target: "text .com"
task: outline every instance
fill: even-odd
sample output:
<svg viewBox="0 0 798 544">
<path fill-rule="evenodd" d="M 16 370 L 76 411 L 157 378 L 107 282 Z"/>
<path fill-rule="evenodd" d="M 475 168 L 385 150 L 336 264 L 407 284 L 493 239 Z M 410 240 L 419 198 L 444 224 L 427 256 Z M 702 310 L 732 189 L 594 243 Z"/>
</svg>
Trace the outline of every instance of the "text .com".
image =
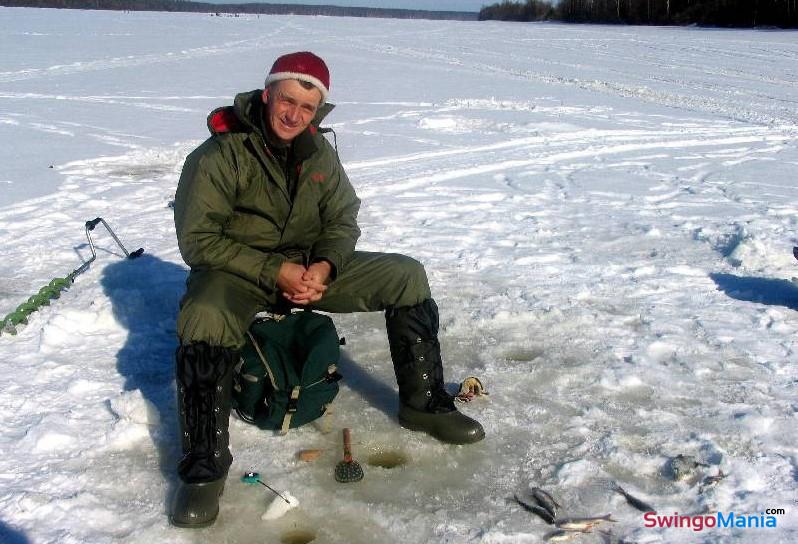
<svg viewBox="0 0 798 544">
<path fill-rule="evenodd" d="M 725 528 L 777 528 L 777 516 L 784 515 L 786 510 L 779 508 L 770 508 L 759 514 L 738 514 L 734 512 L 725 513 L 719 512 L 713 514 L 695 515 L 682 515 L 677 512 L 667 515 L 663 515 L 653 512 L 649 512 L 643 515 L 645 528 L 685 528 L 698 532 L 706 529 Z"/>
</svg>

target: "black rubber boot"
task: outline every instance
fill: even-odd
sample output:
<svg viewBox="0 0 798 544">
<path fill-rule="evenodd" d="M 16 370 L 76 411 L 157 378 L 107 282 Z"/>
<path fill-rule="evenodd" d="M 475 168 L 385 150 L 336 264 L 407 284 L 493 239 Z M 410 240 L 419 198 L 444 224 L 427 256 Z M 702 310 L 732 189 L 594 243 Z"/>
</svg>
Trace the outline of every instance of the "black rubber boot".
<svg viewBox="0 0 798 544">
<path fill-rule="evenodd" d="M 219 511 L 219 500 L 225 484 L 225 478 L 209 482 L 193 483 L 181 482 L 174 498 L 170 518 L 172 525 L 183 528 L 201 528 L 210 526 L 215 522 Z"/>
<path fill-rule="evenodd" d="M 482 440 L 486 434 L 480 423 L 456 410 L 452 396 L 445 391 L 441 354 L 438 339 L 439 320 L 437 306 L 431 298 L 417 305 L 386 310 L 386 322 L 390 349 L 399 388 L 400 406 L 398 414 L 400 425 L 411 430 L 426 432 L 440 441 L 453 444 L 467 444 Z"/>
<path fill-rule="evenodd" d="M 239 353 L 230 349 L 199 342 L 178 347 L 176 355 L 176 367 L 179 415 L 182 441 L 183 456 L 178 465 L 178 472 L 181 482 L 173 500 L 169 521 L 177 527 L 198 528 L 212 525 L 218 515 L 220 498 L 232 458 L 229 449 L 229 438 L 228 429 L 232 398 L 232 371 L 239 358 Z"/>
</svg>

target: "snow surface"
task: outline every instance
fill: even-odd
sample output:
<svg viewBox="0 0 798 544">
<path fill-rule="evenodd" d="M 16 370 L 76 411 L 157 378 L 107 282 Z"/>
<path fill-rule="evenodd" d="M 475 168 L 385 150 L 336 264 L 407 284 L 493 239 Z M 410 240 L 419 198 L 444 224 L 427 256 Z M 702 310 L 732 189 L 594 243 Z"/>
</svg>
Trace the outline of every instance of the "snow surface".
<svg viewBox="0 0 798 544">
<path fill-rule="evenodd" d="M 144 246 L 145 257 L 128 262 L 101 228 L 95 231 L 98 259 L 61 298 L 34 315 L 18 336 L 0 335 L 0 541 L 13 543 L 198 542 L 436 542 L 537 543 L 551 528 L 509 499 L 535 485 L 550 491 L 571 515 L 613 514 L 612 535 L 575 534 L 573 542 L 798 542 L 798 370 L 798 287 L 792 282 L 798 211 L 798 36 L 797 32 L 414 21 L 284 16 L 217 17 L 187 14 L 87 12 L 0 8 L 0 317 L 54 277 L 66 275 L 89 256 L 82 224 L 99 215 L 107 220 L 130 250 Z M 205 113 L 258 86 L 276 54 L 310 48 L 329 60 L 335 109 L 327 121 L 336 129 L 340 156 L 362 200 L 360 249 L 404 252 L 425 262 L 442 317 L 442 341 L 449 385 L 477 374 L 491 394 L 462 408 L 485 424 L 487 440 L 469 447 L 446 446 L 397 426 L 394 382 L 381 314 L 335 316 L 340 333 L 348 338 L 333 433 L 322 434 L 310 426 L 277 438 L 233 418 L 231 428 L 235 459 L 215 527 L 196 532 L 171 528 L 166 516 L 178 455 L 173 380 L 174 322 L 187 271 L 176 248 L 170 205 L 184 156 L 206 136 Z M 613 480 L 663 513 L 757 513 L 783 507 L 776 529 L 654 529 L 609 486 Z M 332 479 L 342 426 L 353 427 L 356 457 L 366 469 L 363 482 L 342 486 Z M 275 522 L 260 519 L 272 498 L 263 486 L 244 486 L 236 477 L 251 469 L 302 504 Z M 675 482 L 665 467 L 679 453 L 710 465 L 688 480 Z M 299 449 L 326 448 L 313 464 L 295 460 Z M 729 477 L 700 491 L 702 477 L 721 470 Z"/>
</svg>

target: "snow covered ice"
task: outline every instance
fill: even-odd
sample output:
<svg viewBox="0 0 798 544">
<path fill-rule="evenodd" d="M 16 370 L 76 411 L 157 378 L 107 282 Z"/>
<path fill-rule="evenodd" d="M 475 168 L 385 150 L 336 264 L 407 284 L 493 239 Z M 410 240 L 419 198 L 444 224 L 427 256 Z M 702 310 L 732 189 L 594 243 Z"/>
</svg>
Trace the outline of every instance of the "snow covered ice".
<svg viewBox="0 0 798 544">
<path fill-rule="evenodd" d="M 144 257 L 126 262 L 109 236 L 97 229 L 98 260 L 58 299 L 35 314 L 17 336 L 0 335 L 0 541 L 41 543 L 116 542 L 289 542 L 476 542 L 489 544 L 538 542 L 552 528 L 511 501 L 514 494 L 538 486 L 553 494 L 568 516 L 613 515 L 611 542 L 795 542 L 798 538 L 798 370 L 798 262 L 790 255 L 798 227 L 798 34 L 793 31 L 736 30 L 413 21 L 286 16 L 215 17 L 196 14 L 91 12 L 1 8 L 0 27 L 0 317 L 57 276 L 64 276 L 89 256 L 82 224 L 100 215 L 130 249 L 145 247 Z M 461 408 L 485 424 L 487 439 L 469 447 L 446 446 L 397 426 L 394 379 L 381 314 L 335 316 L 339 332 L 347 338 L 333 432 L 321 435 L 312 425 L 278 438 L 233 418 L 231 430 L 234 460 L 216 526 L 196 532 L 171 528 L 166 515 L 178 453 L 173 380 L 174 322 L 187 271 L 177 251 L 170 205 L 184 156 L 206 136 L 205 115 L 240 91 L 257 88 L 277 54 L 309 48 L 328 60 L 332 73 L 330 126 L 336 130 L 340 156 L 362 200 L 360 249 L 404 252 L 425 262 L 441 313 L 445 370 L 449 385 L 476 374 L 491 393 Z M 642 515 L 611 489 L 613 481 L 663 514 L 754 513 L 781 507 L 777 528 L 647 528 Z M 291 491 L 301 505 L 274 522 L 260 520 L 271 495 L 236 479 L 249 469 L 259 471 L 270 485 Z M 352 426 L 365 480 L 343 487 L 332 478 L 340 454 L 337 430 Z M 680 453 L 707 465 L 693 478 L 675 481 L 664 469 Z M 296 451 L 324 448 L 313 464 L 296 460 Z M 574 535 L 573 542 L 603 542 L 596 532 Z M 701 477 L 728 474 L 699 493 Z"/>
</svg>

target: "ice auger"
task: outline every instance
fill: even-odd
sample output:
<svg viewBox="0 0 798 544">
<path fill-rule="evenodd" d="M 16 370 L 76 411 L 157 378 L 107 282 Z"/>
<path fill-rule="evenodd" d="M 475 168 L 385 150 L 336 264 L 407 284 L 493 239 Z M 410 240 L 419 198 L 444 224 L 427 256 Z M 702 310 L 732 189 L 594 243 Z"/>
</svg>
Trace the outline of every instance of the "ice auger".
<svg viewBox="0 0 798 544">
<path fill-rule="evenodd" d="M 85 223 L 85 232 L 92 255 L 90 259 L 64 277 L 56 277 L 25 302 L 19 305 L 15 310 L 4 317 L 0 324 L 0 333 L 15 335 L 17 331 L 17 326 L 27 324 L 28 316 L 42 307 L 50 304 L 51 300 L 58 298 L 63 290 L 67 289 L 74 282 L 76 277 L 87 270 L 97 256 L 91 233 L 99 223 L 103 225 L 128 259 L 135 259 L 143 254 L 144 249 L 140 248 L 130 254 L 116 235 L 105 221 L 99 217 Z"/>
</svg>

